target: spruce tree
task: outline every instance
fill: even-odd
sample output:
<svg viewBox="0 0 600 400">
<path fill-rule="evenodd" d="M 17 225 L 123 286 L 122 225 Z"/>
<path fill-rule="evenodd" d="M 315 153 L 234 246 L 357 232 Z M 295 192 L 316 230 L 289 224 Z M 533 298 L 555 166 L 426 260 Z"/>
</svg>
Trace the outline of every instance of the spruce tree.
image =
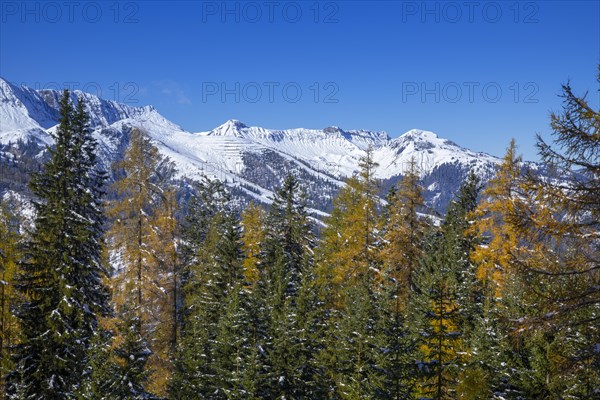
<svg viewBox="0 0 600 400">
<path fill-rule="evenodd" d="M 306 316 L 301 314 L 308 311 L 303 285 L 310 279 L 313 266 L 312 255 L 314 244 L 312 230 L 297 180 L 291 175 L 285 179 L 280 190 L 276 193 L 267 218 L 265 237 L 261 252 L 259 267 L 259 279 L 255 293 L 260 313 L 261 324 L 259 328 L 260 345 L 263 350 L 263 366 L 259 376 L 260 381 L 259 396 L 271 398 L 310 398 L 316 395 L 313 381 L 315 377 L 310 346 L 311 342 L 306 335 L 313 329 L 307 326 Z"/>
<path fill-rule="evenodd" d="M 119 342 L 114 350 L 114 355 L 117 367 L 114 372 L 113 378 L 109 382 L 116 379 L 112 393 L 116 399 L 133 399 L 137 400 L 156 399 L 156 396 L 148 392 L 146 388 L 149 377 L 152 371 L 147 368 L 148 359 L 153 354 L 148 345 L 148 341 L 142 334 L 143 330 L 142 323 L 136 311 L 127 309 L 123 311 L 120 323 L 118 325 L 118 329 L 119 333 L 118 338 Z"/>
<path fill-rule="evenodd" d="M 100 198 L 104 176 L 96 170 L 95 149 L 96 144 L 91 135 L 81 99 L 75 111 L 70 102 L 69 92 L 65 91 L 60 102 L 60 123 L 54 135 L 55 147 L 48 149 L 51 156 L 43 171 L 32 176 L 30 187 L 36 199 L 33 203 L 36 212 L 35 227 L 25 247 L 19 288 L 28 298 L 19 308 L 18 315 L 22 328 L 23 340 L 16 352 L 17 368 L 26 375 L 24 387 L 12 387 L 12 394 L 21 391 L 33 399 L 73 399 L 82 381 L 87 361 L 87 350 L 98 328 L 98 317 L 109 313 L 108 294 L 101 278 L 107 274 L 101 263 L 101 244 L 103 220 Z"/>
<path fill-rule="evenodd" d="M 333 398 L 348 399 L 373 399 L 384 386 L 382 369 L 385 365 L 378 357 L 379 348 L 382 344 L 378 324 L 379 318 L 376 295 L 373 289 L 373 275 L 363 274 L 352 286 L 348 286 L 344 291 L 344 299 L 345 308 L 341 310 L 334 310 L 332 315 L 328 322 L 329 328 L 327 345 L 323 354 L 325 370 L 333 386 L 331 390 Z"/>
<path fill-rule="evenodd" d="M 223 299 L 225 295 L 225 278 L 221 266 L 216 260 L 216 256 L 221 237 L 221 226 L 223 215 L 219 213 L 208 221 L 208 226 L 202 243 L 198 245 L 197 255 L 192 265 L 187 266 L 186 279 L 184 287 L 185 297 L 182 337 L 178 347 L 174 377 L 170 387 L 172 397 L 179 399 L 207 398 L 218 393 L 218 383 L 214 370 L 213 355 L 214 343 Z"/>
<path fill-rule="evenodd" d="M 242 398 L 244 393 L 253 392 L 247 388 L 246 360 L 252 352 L 250 341 L 252 327 L 250 297 L 243 271 L 243 255 L 239 220 L 232 210 L 213 208 L 215 203 L 207 204 L 200 208 L 201 203 L 197 203 L 199 207 L 189 210 L 199 214 L 189 216 L 188 221 L 208 220 L 208 226 L 199 226 L 195 228 L 203 230 L 194 260 L 189 266 L 185 286 L 185 306 L 182 339 L 178 347 L 175 376 L 170 386 L 171 397 L 184 399 L 201 398 L 223 399 L 230 398 Z M 217 200 L 210 193 L 202 192 L 200 196 L 211 202 Z M 204 186 L 202 190 L 212 192 L 211 186 Z M 187 229 L 195 229 L 191 226 Z"/>
<path fill-rule="evenodd" d="M 182 224 L 182 235 L 183 241 L 182 245 L 183 261 L 184 265 L 188 266 L 193 264 L 200 248 L 206 239 L 211 221 L 217 213 L 223 213 L 229 210 L 230 196 L 222 181 L 211 179 L 205 177 L 202 181 L 191 183 L 192 194 L 189 199 Z"/>
<path fill-rule="evenodd" d="M 508 339 L 505 326 L 502 322 L 498 300 L 494 294 L 495 289 L 488 283 L 477 278 L 478 265 L 471 260 L 471 256 L 481 243 L 482 239 L 478 236 L 478 232 L 472 228 L 475 222 L 478 192 L 480 188 L 478 178 L 471 172 L 454 201 L 450 204 L 443 227 L 448 247 L 451 251 L 450 260 L 459 266 L 457 278 L 457 301 L 460 317 L 461 344 L 459 350 L 462 354 L 462 364 L 458 369 L 457 395 L 461 398 L 470 399 L 485 398 L 515 398 L 510 382 L 510 371 L 507 365 L 511 363 Z M 508 297 L 508 289 L 504 288 L 504 292 Z M 510 287 L 510 283 L 505 282 L 505 286 Z"/>
<path fill-rule="evenodd" d="M 416 313 L 416 325 L 419 329 L 423 373 L 419 391 L 423 395 L 437 399 L 453 398 L 457 396 L 457 391 L 466 361 L 466 344 L 475 327 L 481 303 L 474 267 L 469 257 L 476 244 L 475 239 L 469 232 L 471 214 L 477 205 L 478 181 L 472 173 L 463 185 L 450 205 L 440 230 L 431 230 L 426 241 L 427 246 L 421 267 L 416 275 L 416 290 L 412 300 Z"/>
<path fill-rule="evenodd" d="M 243 271 L 243 256 L 240 225 L 237 217 L 231 212 L 224 216 L 220 229 L 221 239 L 217 249 L 215 260 L 221 267 L 220 278 L 223 283 L 223 295 L 219 302 L 222 310 L 216 325 L 215 337 L 212 351 L 213 357 L 210 361 L 215 372 L 216 382 L 219 392 L 219 397 L 224 399 L 243 398 L 246 391 L 243 381 L 249 351 L 247 339 L 252 329 L 249 325 L 251 316 L 250 293 L 245 287 L 246 281 Z"/>
<path fill-rule="evenodd" d="M 456 299 L 456 282 L 452 267 L 446 260 L 443 238 L 440 233 L 433 231 L 427 237 L 425 250 L 427 255 L 423 260 L 422 265 L 415 277 L 416 293 L 411 300 L 415 320 L 414 325 L 418 330 L 421 358 L 419 362 L 420 380 L 418 387 L 418 396 L 440 400 L 453 398 L 456 384 L 457 368 L 460 362 L 458 352 L 461 336 L 458 323 L 459 311 Z"/>
</svg>

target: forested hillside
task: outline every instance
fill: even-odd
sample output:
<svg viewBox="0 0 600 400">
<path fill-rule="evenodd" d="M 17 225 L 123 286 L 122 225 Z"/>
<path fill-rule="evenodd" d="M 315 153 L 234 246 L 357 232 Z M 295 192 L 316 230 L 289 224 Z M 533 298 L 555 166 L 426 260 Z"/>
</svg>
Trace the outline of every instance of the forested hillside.
<svg viewBox="0 0 600 400">
<path fill-rule="evenodd" d="M 187 399 L 600 399 L 600 113 L 567 85 L 562 86 L 563 110 L 551 115 L 552 142 L 537 138 L 539 155 L 549 174 L 541 176 L 520 159 L 516 142 L 509 143 L 495 176 L 485 187 L 473 171 L 450 202 L 441 222 L 429 215 L 424 198 L 426 187 L 417 160 L 411 160 L 399 182 L 381 181 L 372 147 L 359 160 L 359 173 L 347 179 L 333 201 L 330 215 L 323 223 L 309 215 L 308 208 L 325 200 L 308 198 L 303 178 L 289 174 L 282 182 L 255 158 L 246 161 L 256 165 L 256 177 L 278 186 L 270 205 L 236 203 L 225 183 L 212 179 L 188 183 L 183 195 L 175 164 L 160 152 L 141 128 L 132 130 L 123 158 L 106 171 L 99 169 L 97 144 L 82 97 L 76 103 L 66 90 L 60 100 L 60 124 L 53 133 L 54 145 L 28 180 L 10 158 L 1 158 L 0 171 L 13 185 L 28 181 L 34 212 L 32 223 L 26 223 L 18 202 L 5 195 L 0 206 L 1 399 Z M 380 195 L 383 185 L 392 186 L 384 200 Z M 322 194 L 334 193 L 334 185 L 326 184 Z"/>
</svg>

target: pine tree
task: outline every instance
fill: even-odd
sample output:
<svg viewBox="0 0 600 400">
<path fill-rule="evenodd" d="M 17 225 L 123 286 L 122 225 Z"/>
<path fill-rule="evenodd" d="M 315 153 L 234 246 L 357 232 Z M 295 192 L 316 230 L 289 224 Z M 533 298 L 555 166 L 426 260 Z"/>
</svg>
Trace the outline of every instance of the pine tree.
<svg viewBox="0 0 600 400">
<path fill-rule="evenodd" d="M 255 292 L 260 311 L 259 318 L 262 322 L 258 332 L 261 347 L 263 351 L 263 367 L 259 374 L 259 396 L 270 398 L 309 398 L 317 396 L 313 382 L 315 376 L 308 333 L 312 328 L 307 326 L 306 313 L 310 307 L 306 307 L 307 298 L 303 298 L 307 291 L 303 290 L 310 276 L 313 266 L 312 255 L 314 243 L 312 229 L 299 188 L 298 181 L 291 175 L 285 179 L 280 190 L 276 193 L 267 218 L 265 237 L 261 252 L 259 268 L 259 279 Z"/>
<path fill-rule="evenodd" d="M 246 389 L 246 359 L 251 356 L 252 351 L 249 345 L 252 327 L 250 322 L 251 312 L 250 298 L 243 272 L 243 254 L 239 221 L 232 210 L 214 211 L 217 212 L 211 216 L 194 260 L 189 269 L 185 287 L 185 301 L 184 328 L 181 342 L 179 346 L 174 379 L 170 387 L 171 395 L 175 398 L 211 398 L 216 399 L 243 398 L 245 393 L 252 391 Z M 203 219 L 210 215 L 207 211 L 213 208 L 214 204 L 205 204 L 203 209 L 197 208 L 193 211 L 201 214 Z M 205 192 L 199 195 L 212 202 L 216 199 Z M 200 215 L 190 216 L 189 220 L 200 220 Z M 207 185 L 202 190 L 212 190 Z"/>
<path fill-rule="evenodd" d="M 113 398 L 120 399 L 133 399 L 137 400 L 154 399 L 157 398 L 147 391 L 146 388 L 149 377 L 152 372 L 147 366 L 149 358 L 152 354 L 147 341 L 143 334 L 142 322 L 138 316 L 136 310 L 129 310 L 127 309 L 122 311 L 122 319 L 118 326 L 118 342 L 114 350 L 114 356 L 117 366 L 113 378 L 116 376 L 117 380 L 112 391 Z"/>
<path fill-rule="evenodd" d="M 26 245 L 19 288 L 27 297 L 18 312 L 23 334 L 23 340 L 16 353 L 17 368 L 26 375 L 25 387 L 13 387 L 12 392 L 22 391 L 31 399 L 72 399 L 81 383 L 87 360 L 87 350 L 98 327 L 98 317 L 109 313 L 108 294 L 101 279 L 106 273 L 101 263 L 103 221 L 100 198 L 104 175 L 96 170 L 95 143 L 89 130 L 82 100 L 74 111 L 67 90 L 60 102 L 60 123 L 54 137 L 56 143 L 54 148 L 48 150 L 51 156 L 43 171 L 32 176 L 30 187 L 37 200 L 33 202 L 36 212 L 35 227 Z"/>
<path fill-rule="evenodd" d="M 425 249 L 427 256 L 423 259 L 421 267 L 415 277 L 415 283 L 418 292 L 411 300 L 416 320 L 415 325 L 419 330 L 421 359 L 419 363 L 421 379 L 418 389 L 419 396 L 439 400 L 453 398 L 455 389 L 458 372 L 456 368 L 460 361 L 458 357 L 458 348 L 460 344 L 460 333 L 458 323 L 459 311 L 456 299 L 456 282 L 452 267 L 446 260 L 443 237 L 440 233 L 432 231 L 426 240 L 427 245 Z"/>
<path fill-rule="evenodd" d="M 386 276 L 378 286 L 376 295 L 372 296 L 374 303 L 375 326 L 373 355 L 374 361 L 374 369 L 372 378 L 374 390 L 374 397 L 380 399 L 411 399 L 413 395 L 417 373 L 417 342 L 409 329 L 407 315 L 409 311 L 405 309 L 405 305 L 399 302 L 402 284 L 396 279 Z"/>
<path fill-rule="evenodd" d="M 472 173 L 459 191 L 450 206 L 439 231 L 434 230 L 429 234 L 425 255 L 422 259 L 422 265 L 416 275 L 416 292 L 412 299 L 417 315 L 417 324 L 421 338 L 420 348 L 423 358 L 424 378 L 420 385 L 420 394 L 437 399 L 454 398 L 463 373 L 466 360 L 465 351 L 469 336 L 474 330 L 481 304 L 474 266 L 470 261 L 469 257 L 476 244 L 474 238 L 470 234 L 470 216 L 477 204 L 478 183 L 476 178 Z"/>
<path fill-rule="evenodd" d="M 377 300 L 373 287 L 373 276 L 369 274 L 363 274 L 352 286 L 348 286 L 344 291 L 344 299 L 345 308 L 341 310 L 333 310 L 333 315 L 328 319 L 327 345 L 321 357 L 325 372 L 333 386 L 331 390 L 331 398 L 350 399 L 367 399 L 376 398 L 375 394 L 383 385 L 381 381 L 383 374 L 378 368 L 378 347 L 382 342 L 377 331 L 379 317 L 376 305 Z"/>
</svg>

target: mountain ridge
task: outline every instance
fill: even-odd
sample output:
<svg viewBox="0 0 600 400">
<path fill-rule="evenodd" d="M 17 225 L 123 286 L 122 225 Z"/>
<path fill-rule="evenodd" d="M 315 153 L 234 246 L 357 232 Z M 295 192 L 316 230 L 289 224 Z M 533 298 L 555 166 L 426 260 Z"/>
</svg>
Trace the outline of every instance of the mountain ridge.
<svg viewBox="0 0 600 400">
<path fill-rule="evenodd" d="M 393 139 L 385 131 L 347 130 L 334 126 L 318 129 L 297 128 L 289 129 L 273 129 L 251 126 L 233 118 L 207 132 L 188 132 L 162 115 L 152 106 L 130 106 L 79 91 L 72 91 L 71 96 L 72 101 L 84 99 L 90 119 L 90 125 L 98 142 L 99 157 L 105 169 L 122 156 L 131 130 L 136 128 L 144 130 L 162 154 L 172 159 L 178 171 L 178 178 L 196 180 L 204 176 L 221 179 L 244 196 L 267 203 L 286 173 L 296 173 L 307 187 L 313 209 L 328 212 L 331 208 L 331 199 L 345 180 L 357 172 L 358 162 L 368 148 L 372 148 L 375 161 L 379 164 L 375 174 L 386 188 L 398 181 L 412 160 L 416 162 L 426 188 L 425 197 L 429 206 L 439 212 L 443 212 L 451 197 L 471 169 L 485 182 L 492 176 L 501 159 L 485 153 L 472 151 L 427 130 L 412 129 Z M 53 143 L 52 134 L 58 121 L 58 100 L 63 93 L 56 90 L 35 90 L 22 86 L 16 86 L 0 77 L 0 144 L 6 154 L 16 142 L 36 141 L 41 147 Z"/>
</svg>

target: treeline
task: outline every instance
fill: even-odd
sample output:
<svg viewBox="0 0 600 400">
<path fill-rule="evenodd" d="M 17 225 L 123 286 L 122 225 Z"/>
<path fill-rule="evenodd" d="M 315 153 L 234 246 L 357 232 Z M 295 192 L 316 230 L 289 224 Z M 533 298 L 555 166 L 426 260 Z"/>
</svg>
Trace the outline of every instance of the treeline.
<svg viewBox="0 0 600 400">
<path fill-rule="evenodd" d="M 106 175 L 96 169 L 95 148 L 82 103 L 71 105 L 65 91 L 55 145 L 43 170 L 33 175 L 29 186 L 36 198 L 34 227 L 24 232 L 8 201 L 0 211 L 2 399 L 595 399 L 600 395 L 600 113 L 564 85 L 564 111 L 551 117 L 555 143 L 548 144 L 538 137 L 539 156 L 557 176 L 543 177 L 525 169 L 512 141 L 495 176 L 483 190 L 473 173 L 464 183 L 441 222 L 426 215 L 418 171 L 414 162 L 384 201 L 380 197 L 371 150 L 360 160 L 359 174 L 349 179 L 333 201 L 333 210 L 319 234 L 300 183 L 291 175 L 285 179 L 268 209 L 252 204 L 239 211 L 221 182 L 208 180 L 193 185 L 193 195 L 183 209 L 179 207 L 174 167 L 140 131 L 133 131 L 124 159 L 114 165 L 115 183 L 103 194 Z"/>
</svg>

